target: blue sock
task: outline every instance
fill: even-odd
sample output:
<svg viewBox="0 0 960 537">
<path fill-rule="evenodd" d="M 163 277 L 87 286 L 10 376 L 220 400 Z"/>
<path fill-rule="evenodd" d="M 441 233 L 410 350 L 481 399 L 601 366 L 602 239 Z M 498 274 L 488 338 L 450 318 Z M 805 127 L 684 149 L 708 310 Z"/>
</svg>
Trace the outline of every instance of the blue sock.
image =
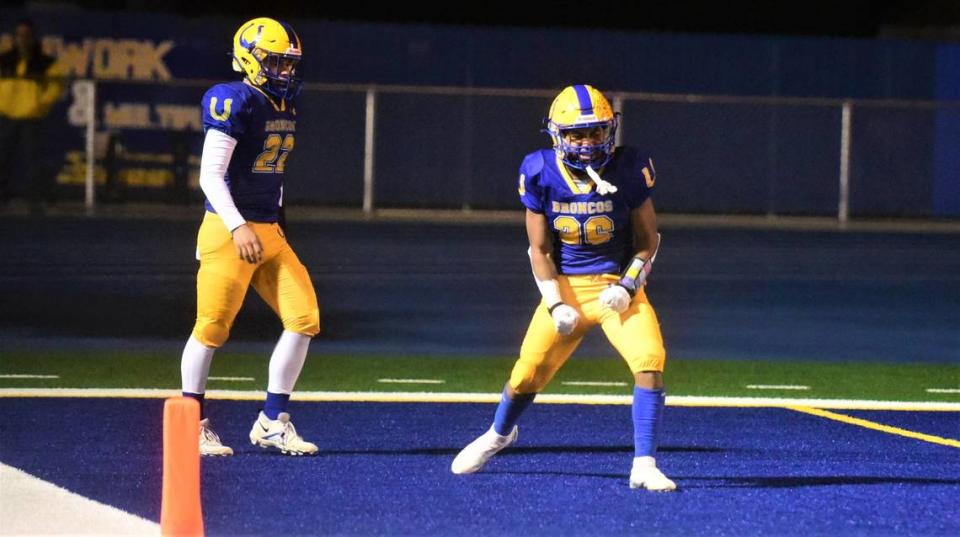
<svg viewBox="0 0 960 537">
<path fill-rule="evenodd" d="M 533 401 L 537 394 L 516 394 L 512 400 L 508 395 L 506 386 L 503 392 L 502 397 L 495 414 L 495 419 L 493 427 L 497 433 L 504 436 L 510 433 L 522 413 Z"/>
<path fill-rule="evenodd" d="M 205 416 L 204 407 L 204 400 L 205 394 L 201 393 L 182 392 L 183 397 L 186 397 L 194 399 L 198 401 L 200 408 L 200 419 L 203 420 Z"/>
<path fill-rule="evenodd" d="M 632 413 L 634 427 L 635 457 L 656 455 L 662 412 L 664 407 L 665 395 L 663 390 L 651 390 L 634 386 Z"/>
<path fill-rule="evenodd" d="M 287 411 L 287 406 L 290 398 L 290 394 L 283 394 L 267 392 L 267 397 L 264 406 L 263 411 L 269 419 L 274 420 L 278 419 L 279 413 Z"/>
</svg>

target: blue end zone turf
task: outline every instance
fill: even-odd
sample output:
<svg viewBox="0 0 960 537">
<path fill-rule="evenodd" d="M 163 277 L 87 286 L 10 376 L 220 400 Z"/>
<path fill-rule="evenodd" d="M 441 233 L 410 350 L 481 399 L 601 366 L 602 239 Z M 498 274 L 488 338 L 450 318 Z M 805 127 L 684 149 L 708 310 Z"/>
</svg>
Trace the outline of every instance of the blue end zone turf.
<svg viewBox="0 0 960 537">
<path fill-rule="evenodd" d="M 915 432 L 956 440 L 960 440 L 960 412 L 954 412 L 944 413 L 940 419 L 931 419 L 930 413 L 923 413 L 892 411 L 863 411 L 839 410 L 835 412 L 853 417 L 871 421 L 885 425 L 909 430 Z M 956 455 L 960 458 L 960 452 Z"/>
<path fill-rule="evenodd" d="M 246 437 L 259 403 L 210 401 L 208 413 L 224 441 L 238 451 L 233 458 L 204 459 L 202 466 L 203 511 L 208 535 L 261 534 L 441 535 L 562 534 L 772 535 L 960 534 L 957 493 L 960 482 L 960 451 L 782 409 L 666 408 L 659 461 L 663 470 L 681 486 L 677 494 L 657 494 L 628 489 L 627 481 L 633 450 L 629 406 L 533 405 L 522 418 L 519 444 L 497 456 L 478 474 L 456 477 L 448 468 L 459 449 L 489 427 L 495 404 L 455 404 L 291 403 L 291 413 L 300 433 L 320 446 L 320 456 L 309 458 L 284 457 L 252 447 Z M 2 426 L 1 461 L 86 496 L 156 521 L 160 517 L 162 400 L 0 399 L 0 412 L 11 418 Z M 955 423 L 956 413 L 931 412 L 873 415 L 876 420 L 904 417 L 900 424 L 934 432 Z"/>
</svg>

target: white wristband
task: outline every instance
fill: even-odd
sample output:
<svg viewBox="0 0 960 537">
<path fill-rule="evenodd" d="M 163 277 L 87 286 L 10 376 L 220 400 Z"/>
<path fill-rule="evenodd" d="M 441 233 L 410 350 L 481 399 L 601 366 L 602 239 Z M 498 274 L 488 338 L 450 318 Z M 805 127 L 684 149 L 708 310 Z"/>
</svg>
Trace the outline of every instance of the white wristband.
<svg viewBox="0 0 960 537">
<path fill-rule="evenodd" d="M 537 277 L 536 273 L 533 269 L 532 252 L 532 248 L 528 248 L 527 253 L 531 263 L 531 270 L 538 288 L 548 308 L 562 302 L 560 295 L 558 283 L 556 279 L 551 279 L 542 281 Z"/>
<path fill-rule="evenodd" d="M 555 279 L 541 281 L 535 278 L 536 282 L 545 303 L 549 307 L 561 302 L 562 300 L 560 295 L 558 281 Z"/>
</svg>

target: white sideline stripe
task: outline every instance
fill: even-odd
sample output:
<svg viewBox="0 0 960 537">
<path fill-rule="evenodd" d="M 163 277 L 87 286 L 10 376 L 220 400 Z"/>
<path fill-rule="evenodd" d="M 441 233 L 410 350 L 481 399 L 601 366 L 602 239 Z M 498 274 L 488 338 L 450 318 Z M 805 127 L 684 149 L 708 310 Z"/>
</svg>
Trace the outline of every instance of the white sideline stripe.
<svg viewBox="0 0 960 537">
<path fill-rule="evenodd" d="M 948 394 L 960 393 L 960 389 L 949 389 L 931 388 L 924 390 L 929 393 Z"/>
<path fill-rule="evenodd" d="M 690 396 L 668 396 L 665 403 L 670 406 L 695 407 L 732 407 L 736 408 L 805 406 L 824 409 L 936 411 L 960 411 L 960 402 L 894 401 L 794 398 Z M 422 392 L 340 392 L 304 391 L 294 393 L 293 400 L 308 402 L 393 402 L 416 403 L 499 403 L 502 393 Z M 179 390 L 122 388 L 112 389 L 85 388 L 0 388 L 0 398 L 51 397 L 74 398 L 160 398 L 181 397 Z M 539 394 L 536 403 L 561 404 L 617 405 L 632 405 L 632 395 L 544 394 Z M 265 398 L 266 391 L 210 390 L 206 392 L 206 399 L 257 401 Z"/>
<path fill-rule="evenodd" d="M 0 518 L 0 535 L 160 535 L 159 524 L 84 497 L 33 476 L 20 470 L 0 463 Z"/>
<path fill-rule="evenodd" d="M 445 380 L 435 379 L 403 379 L 385 378 L 381 378 L 376 382 L 383 383 L 406 384 L 441 384 L 445 383 Z"/>
<path fill-rule="evenodd" d="M 564 381 L 560 383 L 564 385 L 577 386 L 597 386 L 601 387 L 612 386 L 628 386 L 628 383 L 624 382 L 600 381 Z"/>
<path fill-rule="evenodd" d="M 746 385 L 746 388 L 750 389 L 763 390 L 808 390 L 811 388 L 809 386 L 799 385 Z"/>
<path fill-rule="evenodd" d="M 251 377 L 243 377 L 221 376 L 209 376 L 208 380 L 226 381 L 245 382 L 252 382 L 256 380 L 255 378 Z"/>
<path fill-rule="evenodd" d="M 0 378 L 7 379 L 58 379 L 61 377 L 58 375 L 44 375 L 22 374 L 1 374 Z"/>
</svg>

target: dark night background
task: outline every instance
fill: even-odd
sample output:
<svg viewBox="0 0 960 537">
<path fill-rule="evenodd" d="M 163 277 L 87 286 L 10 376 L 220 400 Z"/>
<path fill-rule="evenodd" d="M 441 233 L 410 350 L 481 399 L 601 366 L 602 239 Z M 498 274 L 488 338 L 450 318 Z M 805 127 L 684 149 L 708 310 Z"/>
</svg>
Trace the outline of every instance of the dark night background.
<svg viewBox="0 0 960 537">
<path fill-rule="evenodd" d="M 785 2 L 700 2 L 686 0 L 660 1 L 612 1 L 608 0 L 536 2 L 449 2 L 439 9 L 434 2 L 407 2 L 393 4 L 381 1 L 355 0 L 347 2 L 244 2 L 169 0 L 161 3 L 144 0 L 84 0 L 51 2 L 4 2 L 9 6 L 49 7 L 60 10 L 72 6 L 81 9 L 144 11 L 164 11 L 186 16 L 223 15 L 240 18 L 267 15 L 290 19 L 308 18 L 335 21 L 363 21 L 419 24 L 430 23 L 461 25 L 583 28 L 656 32 L 732 33 L 950 40 L 960 40 L 960 3 L 956 0 L 869 1 L 865 0 Z"/>
</svg>

